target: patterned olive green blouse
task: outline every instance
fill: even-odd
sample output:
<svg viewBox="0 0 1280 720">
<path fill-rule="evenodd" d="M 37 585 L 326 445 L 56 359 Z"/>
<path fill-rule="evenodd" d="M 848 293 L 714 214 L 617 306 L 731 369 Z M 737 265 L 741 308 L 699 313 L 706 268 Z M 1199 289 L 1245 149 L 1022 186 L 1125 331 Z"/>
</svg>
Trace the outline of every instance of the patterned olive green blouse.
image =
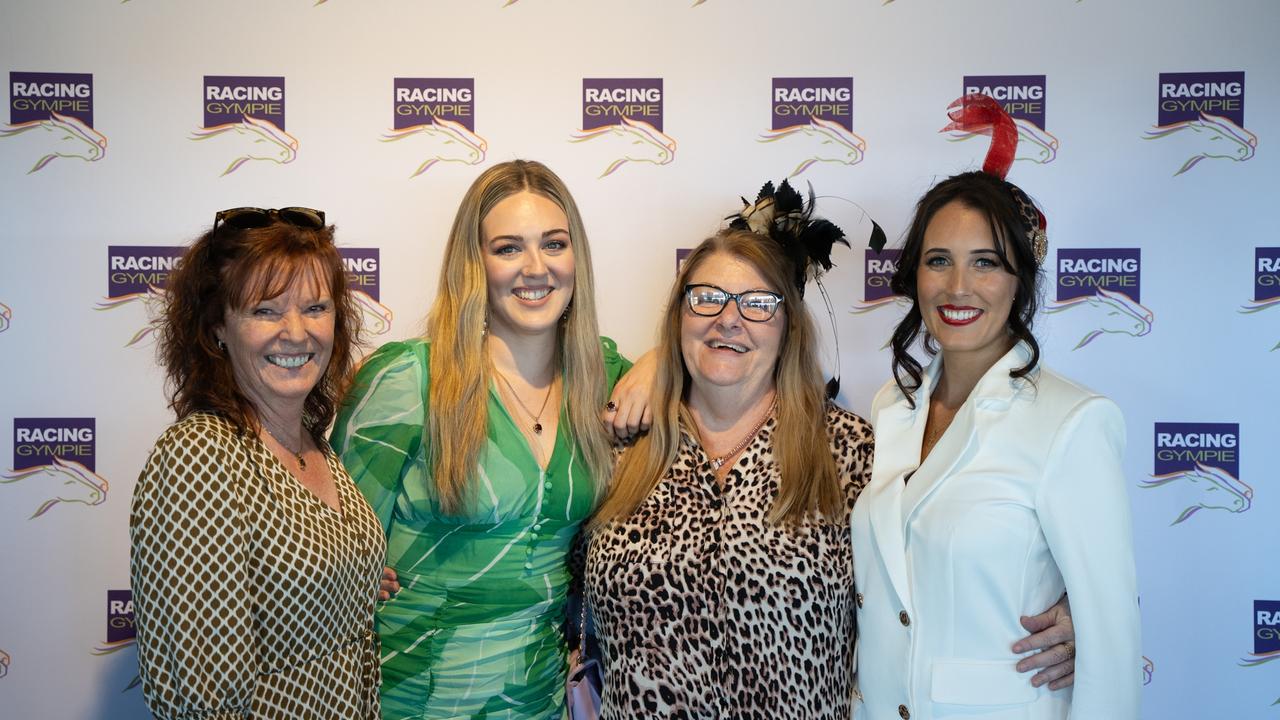
<svg viewBox="0 0 1280 720">
<path fill-rule="evenodd" d="M 492 386 L 488 400 L 489 439 L 476 469 L 473 508 L 465 518 L 440 513 L 424 444 L 429 367 L 427 342 L 417 339 L 384 345 L 366 361 L 341 409 L 331 442 L 388 533 L 388 564 L 398 572 L 402 592 L 378 608 L 375 625 L 382 641 L 382 709 L 385 718 L 509 718 L 521 720 L 558 720 L 562 713 L 566 659 L 561 627 L 569 578 L 567 553 L 579 526 L 593 508 L 592 484 L 584 458 L 569 435 L 570 425 L 562 407 L 557 440 L 547 468 L 543 471 Z M 629 366 L 610 340 L 602 339 L 610 386 Z"/>
<path fill-rule="evenodd" d="M 225 418 L 195 412 L 169 428 L 158 440 L 136 485 L 130 514 L 131 568 L 141 678 L 148 709 L 159 719 L 372 720 L 378 717 L 378 662 L 372 617 L 385 548 L 376 520 L 331 450 L 322 447 L 341 502 L 334 511 L 298 482 L 255 435 L 239 433 Z"/>
</svg>

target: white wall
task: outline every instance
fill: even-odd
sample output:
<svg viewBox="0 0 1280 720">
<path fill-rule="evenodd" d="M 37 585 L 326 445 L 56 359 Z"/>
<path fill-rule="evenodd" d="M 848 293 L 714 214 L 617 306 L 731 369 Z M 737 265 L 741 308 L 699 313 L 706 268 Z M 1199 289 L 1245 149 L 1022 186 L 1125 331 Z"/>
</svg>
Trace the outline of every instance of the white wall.
<svg viewBox="0 0 1280 720">
<path fill-rule="evenodd" d="M 1268 143 L 1280 137 L 1280 56 L 1274 35 L 1280 7 L 1268 0 L 1199 2 L 848 0 L 822 2 L 553 0 L 217 2 L 66 0 L 7 3 L 0 26 L 0 73 L 91 73 L 92 129 L 69 122 L 0 132 L 0 472 L 0 576 L 0 714 L 8 717 L 143 718 L 133 647 L 108 641 L 108 591 L 128 588 L 126 516 L 134 479 L 155 437 L 169 420 L 149 336 L 126 346 L 149 322 L 145 302 L 112 303 L 108 295 L 108 246 L 181 246 L 207 227 L 221 207 L 304 205 L 326 209 L 345 247 L 380 249 L 380 302 L 394 317 L 375 342 L 416 334 L 433 292 L 443 239 L 464 189 L 483 167 L 515 156 L 541 159 L 562 174 L 579 199 L 594 245 L 602 327 L 632 356 L 647 347 L 678 248 L 695 245 L 765 179 L 784 177 L 812 156 L 842 159 L 812 164 L 796 177 L 827 197 L 821 207 L 855 239 L 829 280 L 839 326 L 844 404 L 862 413 L 888 374 L 887 335 L 899 312 L 893 302 L 863 313 L 863 256 L 868 226 L 847 199 L 860 203 L 897 239 L 915 199 L 938 178 L 980 165 L 986 140 L 947 142 L 945 110 L 968 76 L 1044 75 L 1044 127 L 1024 129 L 1055 149 L 1015 165 L 1010 176 L 1045 206 L 1054 261 L 1059 249 L 1140 248 L 1140 304 L 1152 317 L 1073 349 L 1092 329 L 1120 329 L 1118 308 L 1076 308 L 1041 318 L 1047 363 L 1115 398 L 1126 413 L 1149 683 L 1145 689 L 1145 718 L 1280 717 L 1280 663 L 1241 666 L 1279 642 L 1271 625 L 1255 625 L 1255 601 L 1280 601 L 1280 509 L 1274 499 L 1279 310 L 1253 305 L 1257 248 L 1280 248 L 1274 204 L 1280 173 Z M 199 141 L 204 76 L 283 76 L 286 136 L 222 134 Z M 774 78 L 852 78 L 852 130 L 832 144 L 798 134 L 767 142 Z M 390 142 L 393 78 L 460 78 L 473 80 L 472 136 L 455 129 L 447 147 L 420 135 Z M 583 129 L 583 78 L 662 78 L 662 133 L 570 142 Z M 1244 72 L 1243 122 L 1207 122 L 1156 138 L 1161 73 Z M 1234 478 L 1212 469 L 1154 487 L 1157 422 L 1238 424 Z M 31 418 L 93 418 L 94 430 L 63 443 L 100 481 L 73 466 L 29 476 L 18 471 L 44 443 L 15 442 Z M 221 175 L 246 147 L 262 157 Z M 445 158 L 411 178 L 436 146 Z M 624 152 L 638 158 L 600 176 Z M 1213 154 L 1177 176 L 1187 159 Z"/>
</svg>

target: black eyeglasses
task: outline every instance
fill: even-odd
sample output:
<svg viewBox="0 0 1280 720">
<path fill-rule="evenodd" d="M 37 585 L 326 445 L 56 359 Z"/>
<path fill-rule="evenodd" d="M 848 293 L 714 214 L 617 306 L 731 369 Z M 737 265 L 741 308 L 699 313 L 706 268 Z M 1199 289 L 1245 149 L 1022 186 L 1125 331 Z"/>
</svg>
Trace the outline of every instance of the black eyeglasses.
<svg viewBox="0 0 1280 720">
<path fill-rule="evenodd" d="M 739 314 L 745 320 L 756 322 L 766 322 L 772 319 L 784 301 L 784 297 L 776 293 L 763 290 L 752 290 L 735 294 L 711 284 L 689 284 L 684 287 L 684 293 L 690 310 L 697 315 L 708 317 L 719 316 L 731 300 L 736 302 Z"/>
<path fill-rule="evenodd" d="M 305 207 L 289 207 L 277 209 L 267 209 L 252 207 L 238 207 L 217 212 L 215 216 L 214 231 L 222 224 L 239 229 L 247 229 L 264 227 L 278 221 L 307 229 L 322 229 L 325 225 L 325 212 Z"/>
</svg>

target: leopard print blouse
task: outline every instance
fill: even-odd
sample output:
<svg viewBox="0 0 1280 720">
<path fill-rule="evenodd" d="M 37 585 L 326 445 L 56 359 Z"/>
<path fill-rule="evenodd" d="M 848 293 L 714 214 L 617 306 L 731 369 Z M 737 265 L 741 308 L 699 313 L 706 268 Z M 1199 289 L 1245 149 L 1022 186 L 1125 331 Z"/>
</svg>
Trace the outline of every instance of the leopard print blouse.
<svg viewBox="0 0 1280 720">
<path fill-rule="evenodd" d="M 855 657 L 855 615 L 852 553 L 847 513 L 834 521 L 808 520 L 798 526 L 772 525 L 765 520 L 780 483 L 770 441 L 777 420 L 771 418 L 731 469 L 721 491 L 713 475 L 707 455 L 690 434 L 684 433 L 675 464 L 628 521 L 605 526 L 589 539 L 586 567 L 587 595 L 604 655 L 603 720 L 654 718 L 796 720 L 848 719 L 850 713 Z M 870 476 L 873 447 L 871 425 L 852 413 L 831 406 L 825 416 L 831 447 L 849 510 Z"/>
</svg>

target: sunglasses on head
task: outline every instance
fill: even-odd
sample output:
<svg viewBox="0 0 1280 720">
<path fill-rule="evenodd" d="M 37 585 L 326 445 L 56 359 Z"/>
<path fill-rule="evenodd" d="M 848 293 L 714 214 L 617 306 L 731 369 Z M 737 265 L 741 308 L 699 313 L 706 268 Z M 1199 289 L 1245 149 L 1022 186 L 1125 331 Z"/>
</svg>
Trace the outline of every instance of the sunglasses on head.
<svg viewBox="0 0 1280 720">
<path fill-rule="evenodd" d="M 289 207 L 277 209 L 267 209 L 252 207 L 238 207 L 217 212 L 215 216 L 214 231 L 222 224 L 239 229 L 248 229 L 264 227 L 278 221 L 306 229 L 322 229 L 325 225 L 325 212 L 305 207 Z"/>
</svg>

